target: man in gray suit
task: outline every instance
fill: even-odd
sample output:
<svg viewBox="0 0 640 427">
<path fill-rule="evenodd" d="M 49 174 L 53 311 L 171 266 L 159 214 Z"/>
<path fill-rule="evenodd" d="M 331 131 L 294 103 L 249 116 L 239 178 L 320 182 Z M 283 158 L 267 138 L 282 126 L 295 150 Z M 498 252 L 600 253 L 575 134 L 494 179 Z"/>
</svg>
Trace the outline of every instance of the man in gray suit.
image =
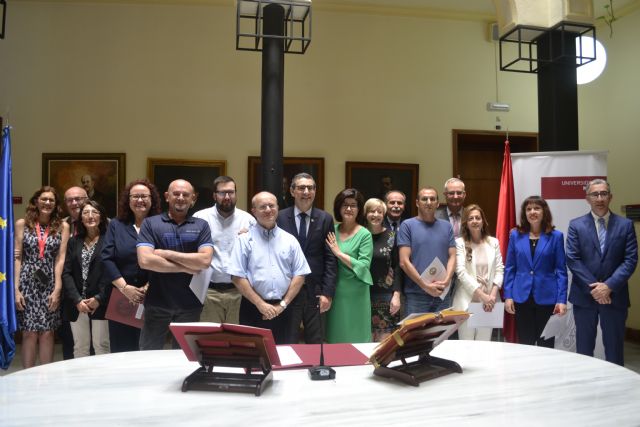
<svg viewBox="0 0 640 427">
<path fill-rule="evenodd" d="M 449 221 L 453 228 L 454 238 L 460 237 L 461 225 L 461 216 L 466 196 L 465 185 L 463 181 L 457 178 L 449 178 L 444 185 L 444 193 L 446 200 L 446 206 L 440 206 L 436 212 L 436 218 Z"/>
</svg>

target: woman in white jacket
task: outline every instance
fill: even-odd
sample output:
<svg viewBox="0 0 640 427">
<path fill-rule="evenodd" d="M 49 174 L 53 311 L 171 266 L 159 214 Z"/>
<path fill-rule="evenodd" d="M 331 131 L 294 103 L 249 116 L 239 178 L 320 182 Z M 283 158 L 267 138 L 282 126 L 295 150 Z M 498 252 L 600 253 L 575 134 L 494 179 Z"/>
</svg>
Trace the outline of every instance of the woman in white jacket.
<svg viewBox="0 0 640 427">
<path fill-rule="evenodd" d="M 472 204 L 464 209 L 461 222 L 461 237 L 456 240 L 456 263 L 457 285 L 453 301 L 453 308 L 457 310 L 466 310 L 471 302 L 481 302 L 485 311 L 489 312 L 493 310 L 496 302 L 500 301 L 499 290 L 502 285 L 504 268 L 498 240 L 488 235 L 488 224 L 483 210 L 477 204 Z M 459 327 L 459 339 L 491 341 L 492 328 L 469 328 L 466 322 Z"/>
</svg>

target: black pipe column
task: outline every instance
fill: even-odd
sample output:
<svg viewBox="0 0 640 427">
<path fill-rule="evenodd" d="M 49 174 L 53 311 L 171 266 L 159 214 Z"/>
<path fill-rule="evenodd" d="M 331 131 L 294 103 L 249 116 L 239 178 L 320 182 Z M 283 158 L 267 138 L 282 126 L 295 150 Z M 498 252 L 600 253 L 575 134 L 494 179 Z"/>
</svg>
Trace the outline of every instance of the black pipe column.
<svg viewBox="0 0 640 427">
<path fill-rule="evenodd" d="M 261 139 L 262 175 L 263 190 L 271 192 L 278 197 L 282 190 L 283 160 L 283 100 L 284 78 L 284 40 L 280 38 L 268 38 L 269 35 L 284 36 L 284 9 L 281 5 L 273 3 L 265 7 L 263 16 L 264 34 L 262 56 L 262 94 Z"/>
<path fill-rule="evenodd" d="M 538 59 L 543 60 L 550 60 L 557 57 L 553 62 L 547 63 L 543 62 L 538 71 L 538 105 L 539 127 L 539 151 L 569 151 L 578 150 L 578 110 L 575 47 L 576 33 L 553 31 L 543 34 L 538 41 Z"/>
</svg>

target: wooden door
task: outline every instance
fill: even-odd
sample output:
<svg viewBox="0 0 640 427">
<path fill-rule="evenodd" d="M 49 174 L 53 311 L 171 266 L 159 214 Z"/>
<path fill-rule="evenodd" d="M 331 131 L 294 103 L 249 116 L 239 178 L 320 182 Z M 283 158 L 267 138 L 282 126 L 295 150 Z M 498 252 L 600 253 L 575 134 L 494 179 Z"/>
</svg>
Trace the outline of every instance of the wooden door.
<svg viewBox="0 0 640 427">
<path fill-rule="evenodd" d="M 489 223 L 491 234 L 495 235 L 498 201 L 506 132 L 494 131 L 455 130 L 451 131 L 453 136 L 453 175 L 463 180 L 465 184 L 466 194 L 465 205 L 475 203 L 482 207 Z M 509 139 L 512 153 L 538 151 L 538 133 L 509 132 Z"/>
</svg>

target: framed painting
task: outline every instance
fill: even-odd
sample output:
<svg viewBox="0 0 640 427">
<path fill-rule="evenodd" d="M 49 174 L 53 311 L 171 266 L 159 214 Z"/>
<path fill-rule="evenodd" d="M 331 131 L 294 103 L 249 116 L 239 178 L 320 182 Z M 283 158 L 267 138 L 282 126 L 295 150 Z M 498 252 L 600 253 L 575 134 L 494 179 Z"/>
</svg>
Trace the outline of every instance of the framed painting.
<svg viewBox="0 0 640 427">
<path fill-rule="evenodd" d="M 293 206 L 293 198 L 290 192 L 290 184 L 291 180 L 296 174 L 304 172 L 308 173 L 313 176 L 316 183 L 316 193 L 314 206 L 320 209 L 324 209 L 324 158 L 296 157 L 283 157 L 283 180 L 280 194 L 276 194 L 280 210 L 286 207 Z M 263 189 L 262 184 L 261 168 L 262 164 L 261 157 L 251 155 L 248 159 L 248 176 L 247 207 L 249 210 L 251 206 L 251 197 Z"/>
<path fill-rule="evenodd" d="M 414 202 L 418 190 L 419 170 L 419 164 L 390 163 L 372 162 L 346 162 L 345 181 L 346 187 L 356 188 L 362 192 L 366 199 L 374 197 L 384 200 L 384 196 L 388 191 L 395 190 L 402 191 L 406 196 L 407 201 L 403 218 L 404 219 L 417 215 L 417 208 Z"/>
<path fill-rule="evenodd" d="M 73 186 L 83 187 L 87 192 L 88 196 L 104 206 L 109 217 L 115 217 L 117 213 L 118 195 L 125 185 L 126 153 L 42 153 L 42 185 L 49 185 L 54 187 L 61 196 L 69 188 Z"/>
<path fill-rule="evenodd" d="M 213 206 L 213 190 L 212 185 L 215 178 L 222 175 L 226 175 L 226 161 L 222 160 L 193 160 L 162 158 L 147 158 L 147 175 L 149 180 L 156 185 L 161 196 L 163 210 L 167 210 L 168 206 L 163 195 L 167 190 L 170 183 L 177 179 L 183 179 L 188 181 L 192 184 L 197 195 L 196 202 L 190 213 L 209 207 Z"/>
</svg>

